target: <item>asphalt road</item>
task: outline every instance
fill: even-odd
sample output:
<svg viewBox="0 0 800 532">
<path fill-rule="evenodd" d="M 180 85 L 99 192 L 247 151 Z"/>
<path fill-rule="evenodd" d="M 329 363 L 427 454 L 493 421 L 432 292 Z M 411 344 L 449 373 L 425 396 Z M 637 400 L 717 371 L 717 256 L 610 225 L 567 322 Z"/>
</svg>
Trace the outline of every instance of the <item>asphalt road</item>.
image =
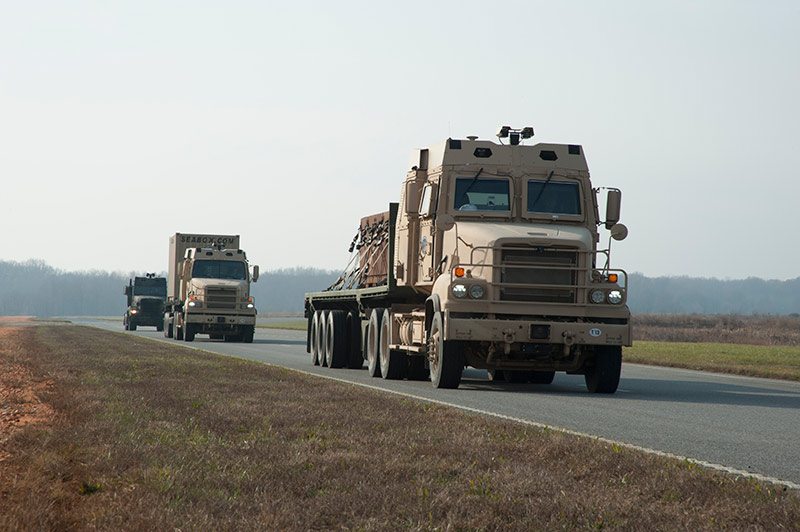
<svg viewBox="0 0 800 532">
<path fill-rule="evenodd" d="M 313 366 L 305 349 L 305 332 L 258 329 L 253 344 L 215 342 L 202 335 L 190 343 L 166 339 L 151 327 L 127 333 L 254 360 L 457 406 L 561 428 L 688 458 L 699 462 L 722 466 L 781 481 L 795 488 L 800 488 L 800 383 L 628 364 L 623 364 L 622 377 L 617 393 L 609 396 L 588 394 L 583 377 L 557 373 L 554 383 L 547 385 L 496 383 L 488 380 L 485 371 L 467 369 L 458 390 L 435 390 L 429 382 L 385 380 L 368 376 L 366 370 L 329 369 Z M 123 333 L 121 322 L 72 320 Z"/>
</svg>

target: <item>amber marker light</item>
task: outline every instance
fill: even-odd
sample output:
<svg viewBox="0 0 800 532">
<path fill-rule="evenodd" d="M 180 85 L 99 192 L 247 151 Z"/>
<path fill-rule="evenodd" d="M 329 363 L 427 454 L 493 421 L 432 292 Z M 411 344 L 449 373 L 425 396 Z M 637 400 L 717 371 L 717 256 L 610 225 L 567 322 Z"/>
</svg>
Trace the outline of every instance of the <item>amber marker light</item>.
<svg viewBox="0 0 800 532">
<path fill-rule="evenodd" d="M 456 277 L 464 277 L 465 273 L 465 269 L 462 267 L 457 267 L 454 269 L 454 273 Z"/>
<path fill-rule="evenodd" d="M 618 281 L 618 275 L 616 274 L 609 274 L 608 279 L 609 282 L 613 283 L 617 283 Z"/>
</svg>

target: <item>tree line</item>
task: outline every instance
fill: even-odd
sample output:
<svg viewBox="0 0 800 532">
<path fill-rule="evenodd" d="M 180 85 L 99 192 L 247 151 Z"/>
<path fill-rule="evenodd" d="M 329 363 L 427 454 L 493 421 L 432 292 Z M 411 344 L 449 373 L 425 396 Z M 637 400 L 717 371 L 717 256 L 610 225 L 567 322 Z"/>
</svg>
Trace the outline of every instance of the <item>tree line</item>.
<svg viewBox="0 0 800 532">
<path fill-rule="evenodd" d="M 144 272 L 116 272 L 96 271 L 67 272 L 53 267 L 40 260 L 30 260 L 25 262 L 0 261 L 0 315 L 29 315 L 41 317 L 72 316 L 122 316 L 126 307 L 123 287 L 133 275 L 143 275 Z M 787 315 L 800 313 L 800 278 L 784 281 L 750 278 L 742 280 L 721 280 L 713 278 L 671 277 L 648 277 L 639 273 L 629 274 L 629 305 L 633 313 L 648 314 L 759 314 Z M 258 282 L 251 286 L 259 313 L 298 313 L 303 311 L 303 297 L 306 292 L 322 290 L 331 285 L 338 276 L 338 271 L 299 267 L 262 272 Z"/>
</svg>

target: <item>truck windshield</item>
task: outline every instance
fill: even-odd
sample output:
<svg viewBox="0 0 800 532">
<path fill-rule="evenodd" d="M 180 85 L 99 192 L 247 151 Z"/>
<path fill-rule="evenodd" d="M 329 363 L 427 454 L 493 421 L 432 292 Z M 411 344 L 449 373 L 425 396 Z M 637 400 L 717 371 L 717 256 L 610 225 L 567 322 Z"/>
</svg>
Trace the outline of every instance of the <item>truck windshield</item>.
<svg viewBox="0 0 800 532">
<path fill-rule="evenodd" d="M 509 183 L 508 179 L 484 178 L 465 178 L 456 178 L 454 209 L 461 211 L 510 211 L 509 190 Z"/>
<path fill-rule="evenodd" d="M 580 191 L 578 183 L 561 182 L 533 180 L 529 180 L 527 194 L 527 211 L 533 213 L 565 215 L 581 215 L 580 196 Z"/>
<path fill-rule="evenodd" d="M 198 260 L 194 263 L 192 271 L 192 277 L 197 278 L 209 278 L 239 280 L 246 280 L 246 267 L 243 262 L 227 261 Z"/>
<path fill-rule="evenodd" d="M 134 295 L 139 296 L 151 296 L 166 297 L 166 286 L 162 284 L 161 286 L 153 285 L 143 285 L 145 286 L 137 285 L 134 286 Z"/>
</svg>

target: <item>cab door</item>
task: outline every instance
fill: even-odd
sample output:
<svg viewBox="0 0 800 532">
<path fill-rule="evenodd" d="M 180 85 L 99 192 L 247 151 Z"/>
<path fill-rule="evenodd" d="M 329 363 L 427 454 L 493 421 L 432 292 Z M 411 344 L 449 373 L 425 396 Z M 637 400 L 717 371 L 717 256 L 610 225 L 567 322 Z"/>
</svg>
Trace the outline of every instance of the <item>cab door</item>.
<svg viewBox="0 0 800 532">
<path fill-rule="evenodd" d="M 426 184 L 422 191 L 419 211 L 420 215 L 420 223 L 418 237 L 418 271 L 417 278 L 419 283 L 427 284 L 433 281 L 435 268 L 434 260 L 435 217 L 437 198 L 437 184 Z"/>
</svg>

